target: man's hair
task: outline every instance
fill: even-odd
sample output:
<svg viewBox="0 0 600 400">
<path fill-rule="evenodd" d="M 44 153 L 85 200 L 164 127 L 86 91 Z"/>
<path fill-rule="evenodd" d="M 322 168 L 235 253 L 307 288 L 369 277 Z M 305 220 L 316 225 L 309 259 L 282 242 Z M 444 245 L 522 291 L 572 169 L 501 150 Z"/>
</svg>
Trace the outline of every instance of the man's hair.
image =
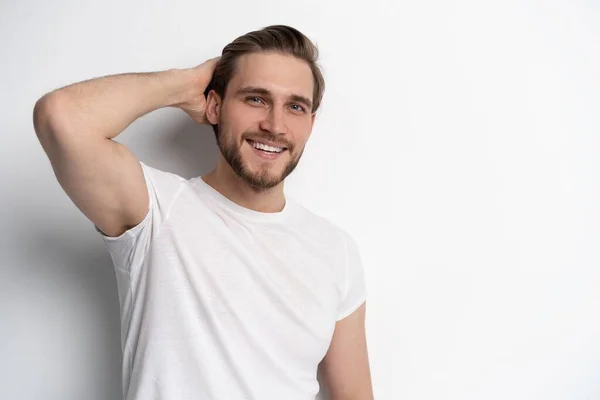
<svg viewBox="0 0 600 400">
<path fill-rule="evenodd" d="M 223 99 L 228 84 L 235 72 L 237 64 L 237 59 L 246 54 L 264 52 L 273 52 L 285 55 L 290 55 L 307 62 L 311 69 L 314 83 L 312 113 L 317 110 L 322 100 L 325 84 L 320 67 L 317 63 L 318 55 L 318 48 L 306 36 L 296 29 L 286 25 L 272 25 L 259 30 L 250 32 L 236 39 L 225 47 L 214 71 L 211 81 L 205 91 L 206 97 L 213 88 Z"/>
</svg>

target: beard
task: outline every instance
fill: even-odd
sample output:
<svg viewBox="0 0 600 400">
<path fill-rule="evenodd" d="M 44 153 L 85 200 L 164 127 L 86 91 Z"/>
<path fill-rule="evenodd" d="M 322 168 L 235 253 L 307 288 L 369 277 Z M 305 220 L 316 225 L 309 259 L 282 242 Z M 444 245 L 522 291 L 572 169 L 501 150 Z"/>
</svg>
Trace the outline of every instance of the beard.
<svg viewBox="0 0 600 400">
<path fill-rule="evenodd" d="M 246 139 L 263 139 L 279 143 L 281 142 L 277 135 L 274 135 L 267 132 L 257 132 L 247 131 L 242 134 L 240 143 L 236 143 L 235 139 L 230 138 L 223 134 L 223 124 L 219 123 L 216 128 L 215 136 L 217 144 L 223 157 L 235 173 L 253 189 L 261 191 L 273 188 L 281 183 L 296 167 L 304 151 L 304 145 L 300 150 L 297 155 L 293 155 L 295 146 L 288 142 L 285 142 L 286 151 L 290 153 L 291 157 L 279 175 L 274 171 L 275 167 L 270 163 L 266 162 L 261 164 L 256 172 L 251 171 L 246 162 L 244 162 L 241 152 L 241 148 Z"/>
</svg>

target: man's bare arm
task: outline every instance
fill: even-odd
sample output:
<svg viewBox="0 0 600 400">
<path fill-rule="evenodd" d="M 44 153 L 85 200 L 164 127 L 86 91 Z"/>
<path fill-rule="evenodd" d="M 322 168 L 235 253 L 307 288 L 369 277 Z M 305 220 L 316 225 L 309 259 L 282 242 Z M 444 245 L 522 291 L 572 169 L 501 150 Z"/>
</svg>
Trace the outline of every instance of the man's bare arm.
<svg viewBox="0 0 600 400">
<path fill-rule="evenodd" d="M 35 132 L 50 161 L 55 174 L 61 186 L 76 205 L 90 220 L 109 236 L 117 236 L 141 221 L 147 213 L 149 200 L 142 170 L 138 160 L 128 148 L 112 139 L 138 118 L 154 110 L 169 106 L 177 106 L 190 114 L 198 112 L 205 104 L 203 92 L 211 77 L 217 59 L 213 59 L 195 68 L 146 73 L 136 73 L 107 76 L 73 84 L 46 94 L 36 102 L 33 114 Z"/>
<path fill-rule="evenodd" d="M 366 302 L 347 317 L 337 322 L 335 328 L 331 344 L 326 355 L 320 365 L 325 379 L 329 387 L 331 400 L 373 400 L 373 395 L 365 328 Z"/>
</svg>

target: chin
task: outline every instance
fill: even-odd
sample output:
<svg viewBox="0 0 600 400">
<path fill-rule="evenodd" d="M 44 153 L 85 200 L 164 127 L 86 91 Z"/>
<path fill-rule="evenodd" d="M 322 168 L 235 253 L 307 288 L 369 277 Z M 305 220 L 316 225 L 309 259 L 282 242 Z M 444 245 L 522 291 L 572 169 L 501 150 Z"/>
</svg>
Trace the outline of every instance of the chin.
<svg viewBox="0 0 600 400">
<path fill-rule="evenodd" d="M 256 167 L 256 166 L 253 167 L 246 164 L 242 171 L 239 171 L 238 175 L 252 187 L 259 189 L 270 189 L 277 186 L 284 180 L 283 171 L 282 167 L 270 166 L 266 168 L 260 166 Z"/>
<path fill-rule="evenodd" d="M 246 142 L 238 147 L 232 146 L 218 141 L 219 148 L 225 160 L 236 174 L 251 187 L 260 190 L 266 190 L 278 186 L 295 168 L 299 160 L 299 156 L 296 160 L 287 150 L 277 158 L 271 160 L 263 158 L 256 154 L 250 145 Z"/>
</svg>

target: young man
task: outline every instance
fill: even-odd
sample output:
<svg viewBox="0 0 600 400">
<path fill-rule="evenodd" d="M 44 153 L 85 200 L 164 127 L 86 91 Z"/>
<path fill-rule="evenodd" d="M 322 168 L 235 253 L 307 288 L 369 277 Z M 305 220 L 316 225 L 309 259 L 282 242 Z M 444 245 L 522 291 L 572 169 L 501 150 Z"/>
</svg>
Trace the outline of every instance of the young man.
<svg viewBox="0 0 600 400">
<path fill-rule="evenodd" d="M 319 389 L 316 370 L 321 367 L 333 400 L 373 399 L 365 333 L 366 294 L 363 270 L 356 244 L 345 231 L 309 211 L 283 193 L 284 179 L 295 169 L 311 132 L 324 88 L 315 46 L 300 32 L 288 26 L 272 26 L 242 36 L 225 47 L 221 56 L 190 69 L 110 76 L 77 83 L 49 93 L 36 102 L 33 126 L 62 187 L 82 212 L 92 221 L 108 248 L 116 269 L 121 311 L 123 358 L 123 389 L 125 399 L 302 400 L 314 399 Z M 166 106 L 180 107 L 197 122 L 212 124 L 221 154 L 213 172 L 188 180 L 143 164 L 124 146 L 112 140 L 138 117 Z"/>
</svg>

